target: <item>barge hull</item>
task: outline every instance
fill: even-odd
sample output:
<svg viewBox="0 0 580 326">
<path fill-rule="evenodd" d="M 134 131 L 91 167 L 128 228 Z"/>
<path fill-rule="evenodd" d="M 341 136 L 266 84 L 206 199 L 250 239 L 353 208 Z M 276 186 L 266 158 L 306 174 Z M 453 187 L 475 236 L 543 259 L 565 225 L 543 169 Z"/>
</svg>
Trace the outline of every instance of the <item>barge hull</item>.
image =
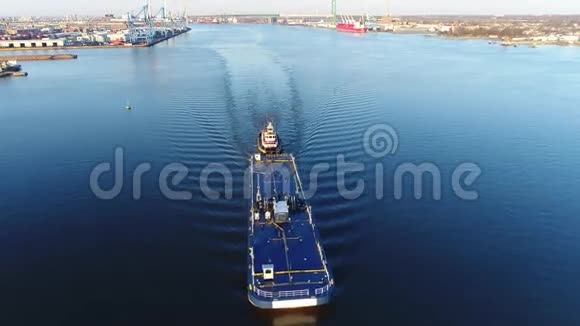
<svg viewBox="0 0 580 326">
<path fill-rule="evenodd" d="M 263 155 L 257 154 L 250 161 L 252 198 L 249 216 L 248 241 L 248 298 L 251 304 L 262 309 L 286 309 L 317 306 L 329 303 L 334 287 L 334 280 L 327 263 L 327 259 L 321 244 L 319 232 L 314 221 L 311 208 L 304 199 L 304 195 L 293 155 L 286 154 Z M 288 212 L 278 216 L 279 211 Z"/>
<path fill-rule="evenodd" d="M 257 296 L 250 292 L 248 294 L 248 298 L 251 304 L 255 307 L 261 309 L 290 309 L 312 307 L 324 305 L 328 304 L 330 301 L 330 296 L 314 298 L 299 299 L 289 300 L 280 300 L 270 301 L 261 299 Z"/>
</svg>

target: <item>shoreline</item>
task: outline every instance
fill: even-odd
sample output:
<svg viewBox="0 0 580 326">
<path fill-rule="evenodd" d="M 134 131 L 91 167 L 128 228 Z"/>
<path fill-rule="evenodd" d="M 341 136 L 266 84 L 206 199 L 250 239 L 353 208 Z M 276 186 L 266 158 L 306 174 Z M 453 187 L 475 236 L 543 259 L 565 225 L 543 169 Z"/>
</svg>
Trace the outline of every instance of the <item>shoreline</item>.
<svg viewBox="0 0 580 326">
<path fill-rule="evenodd" d="M 534 48 L 546 46 L 571 47 L 580 47 L 580 42 L 572 43 L 567 43 L 559 41 L 549 42 L 543 41 L 521 40 L 514 41 L 512 40 L 508 41 L 495 38 L 471 36 L 453 36 L 438 34 L 439 33 L 424 30 L 402 29 L 403 30 L 391 31 L 369 31 L 368 34 L 377 34 L 384 33 L 396 35 L 422 35 L 428 38 L 451 40 L 459 41 L 476 40 L 490 42 L 490 45 L 497 45 L 505 47 L 509 47 L 528 46 Z M 320 26 L 313 24 L 293 24 L 288 26 L 299 26 L 313 28 L 319 28 L 332 30 L 334 28 L 326 26 Z"/>
<path fill-rule="evenodd" d="M 110 49 L 133 48 L 140 48 L 147 47 L 147 45 L 135 45 L 127 46 L 123 45 L 119 46 L 115 45 L 101 45 L 97 46 L 74 46 L 52 47 L 46 47 L 24 48 L 0 48 L 0 52 L 5 52 L 34 51 L 54 51 L 65 50 L 94 49 Z"/>
<path fill-rule="evenodd" d="M 73 46 L 51 47 L 44 47 L 10 48 L 0 48 L 0 52 L 37 51 L 51 51 L 68 50 L 97 49 L 123 49 L 140 48 L 144 48 L 151 47 L 160 43 L 176 37 L 183 34 L 187 33 L 192 30 L 189 27 L 185 30 L 165 38 L 161 38 L 152 42 L 151 44 L 124 45 L 108 45 L 86 46 Z"/>
<path fill-rule="evenodd" d="M 497 45 L 506 47 L 515 46 L 526 46 L 535 47 L 548 46 L 571 47 L 580 47 L 580 42 L 570 43 L 561 42 L 557 41 L 551 42 L 542 41 L 524 40 L 505 40 L 494 38 L 485 37 L 469 36 L 452 36 L 442 35 L 436 34 L 428 37 L 450 40 L 464 41 L 465 40 L 478 40 L 483 41 L 490 42 L 491 45 Z"/>
</svg>

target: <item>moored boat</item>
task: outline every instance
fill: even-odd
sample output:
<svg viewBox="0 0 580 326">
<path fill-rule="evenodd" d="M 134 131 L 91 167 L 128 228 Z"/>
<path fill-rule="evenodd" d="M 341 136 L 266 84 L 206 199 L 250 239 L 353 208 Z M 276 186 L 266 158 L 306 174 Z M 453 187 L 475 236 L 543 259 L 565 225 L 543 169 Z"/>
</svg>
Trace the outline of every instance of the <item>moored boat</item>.
<svg viewBox="0 0 580 326">
<path fill-rule="evenodd" d="M 356 21 L 354 18 L 346 16 L 348 17 L 341 17 L 342 22 L 337 24 L 336 26 L 336 30 L 341 32 L 358 33 L 367 33 L 368 29 L 363 21 Z"/>
<path fill-rule="evenodd" d="M 21 71 L 21 65 L 17 64 L 16 61 L 0 61 L 0 77 L 6 77 L 10 76 L 23 77 L 28 76 L 28 73 L 24 72 Z"/>
<path fill-rule="evenodd" d="M 21 65 L 17 63 L 18 62 L 14 60 L 12 61 L 8 61 L 4 62 L 3 67 L 4 71 L 17 72 L 21 71 L 22 70 Z"/>
</svg>

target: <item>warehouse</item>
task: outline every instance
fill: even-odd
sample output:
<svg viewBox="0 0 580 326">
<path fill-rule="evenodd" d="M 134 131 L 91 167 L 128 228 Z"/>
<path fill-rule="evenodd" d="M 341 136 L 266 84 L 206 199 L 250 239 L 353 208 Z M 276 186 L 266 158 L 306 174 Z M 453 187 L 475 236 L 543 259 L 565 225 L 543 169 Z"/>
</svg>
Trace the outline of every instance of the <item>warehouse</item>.
<svg viewBox="0 0 580 326">
<path fill-rule="evenodd" d="M 43 39 L 41 40 L 0 40 L 0 48 L 37 48 L 58 47 L 64 47 L 64 39 Z"/>
</svg>

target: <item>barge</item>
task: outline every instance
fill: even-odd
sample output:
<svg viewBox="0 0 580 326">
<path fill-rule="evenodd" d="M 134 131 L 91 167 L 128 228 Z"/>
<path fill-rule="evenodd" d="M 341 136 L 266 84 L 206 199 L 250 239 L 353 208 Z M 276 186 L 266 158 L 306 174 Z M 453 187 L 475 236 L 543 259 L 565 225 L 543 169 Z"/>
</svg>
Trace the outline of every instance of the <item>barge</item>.
<svg viewBox="0 0 580 326">
<path fill-rule="evenodd" d="M 270 123 L 258 138 L 258 152 L 250 159 L 251 183 L 252 194 L 248 222 L 248 251 L 247 255 L 248 265 L 247 277 L 248 287 L 248 298 L 251 304 L 260 309 L 285 309 L 317 306 L 329 303 L 334 289 L 334 281 L 320 238 L 319 232 L 314 219 L 312 211 L 305 198 L 294 156 L 290 154 L 283 154 L 281 144 L 273 127 Z"/>
</svg>

